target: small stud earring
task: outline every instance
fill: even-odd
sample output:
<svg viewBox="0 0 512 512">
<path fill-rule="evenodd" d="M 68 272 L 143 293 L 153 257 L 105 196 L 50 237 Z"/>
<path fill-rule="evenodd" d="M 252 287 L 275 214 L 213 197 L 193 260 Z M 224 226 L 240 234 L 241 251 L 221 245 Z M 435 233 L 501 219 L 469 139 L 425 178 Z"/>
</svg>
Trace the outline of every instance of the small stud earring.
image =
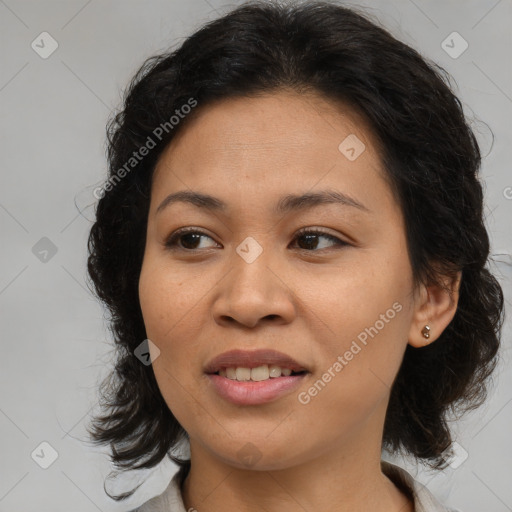
<svg viewBox="0 0 512 512">
<path fill-rule="evenodd" d="M 424 337 L 424 338 L 428 339 L 430 336 L 430 327 L 429 325 L 425 325 L 421 332 Z"/>
</svg>

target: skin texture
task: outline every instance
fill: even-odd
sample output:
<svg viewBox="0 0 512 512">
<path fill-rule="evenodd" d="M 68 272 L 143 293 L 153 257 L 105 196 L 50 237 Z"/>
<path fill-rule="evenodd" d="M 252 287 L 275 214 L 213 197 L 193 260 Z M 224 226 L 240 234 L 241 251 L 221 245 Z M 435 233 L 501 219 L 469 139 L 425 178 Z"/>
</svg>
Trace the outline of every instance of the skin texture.
<svg viewBox="0 0 512 512">
<path fill-rule="evenodd" d="M 190 436 L 191 471 L 183 486 L 184 504 L 203 512 L 223 510 L 258 511 L 332 510 L 413 511 L 412 504 L 380 470 L 382 434 L 390 387 L 398 371 L 408 342 L 417 347 L 434 342 L 456 313 L 459 280 L 452 282 L 453 300 L 439 287 L 413 287 L 402 214 L 385 180 L 375 140 L 366 122 L 348 107 L 313 95 L 298 95 L 288 90 L 262 96 L 224 100 L 197 110 L 161 156 L 156 168 L 152 188 L 145 253 L 139 284 L 140 301 L 148 337 L 161 350 L 152 364 L 158 385 L 169 408 Z M 215 356 L 235 348 L 249 349 L 270 348 L 286 353 L 310 370 L 299 390 L 268 404 L 239 407 L 217 396 L 202 368 Z M 397 302 L 402 308 L 307 405 L 299 402 L 297 394 L 311 387 L 366 328 L 374 325 Z M 325 204 L 284 216 L 271 211 L 282 195 L 317 191 L 331 188 L 349 195 L 365 205 L 371 212 L 337 204 Z M 175 203 L 156 214 L 157 207 L 169 193 L 188 189 L 212 195 L 229 204 L 225 214 L 184 203 Z M 355 161 L 350 161 L 337 147 L 349 134 L 355 134 L 367 147 Z M 198 239 L 183 237 L 172 251 L 164 246 L 167 238 L 180 227 L 195 226 L 208 235 Z M 235 250 L 248 235 L 254 238 L 264 250 L 254 262 L 248 264 Z M 305 227 L 320 228 L 350 245 L 338 245 L 328 238 L 296 239 L 298 230 Z M 249 442 L 254 445 L 260 459 L 248 469 L 239 459 L 238 452 Z M 420 333 L 426 323 L 432 327 L 428 341 Z"/>
</svg>

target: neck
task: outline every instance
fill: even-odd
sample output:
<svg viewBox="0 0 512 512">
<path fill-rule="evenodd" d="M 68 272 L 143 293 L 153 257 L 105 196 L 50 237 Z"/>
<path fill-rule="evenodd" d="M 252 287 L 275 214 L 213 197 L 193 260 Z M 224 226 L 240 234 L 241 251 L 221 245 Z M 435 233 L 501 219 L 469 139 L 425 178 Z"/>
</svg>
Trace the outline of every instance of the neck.
<svg viewBox="0 0 512 512">
<path fill-rule="evenodd" d="M 186 510 L 198 510 L 202 512 L 217 512 L 221 510 L 237 510 L 241 512 L 254 512 L 264 510 L 268 512 L 295 512 L 299 510 L 327 510 L 336 511 L 371 510 L 375 512 L 414 512 L 413 502 L 380 470 L 381 450 L 369 450 L 368 445 L 360 447 L 351 440 L 351 448 L 341 452 L 335 449 L 308 459 L 303 463 L 280 469 L 241 469 L 225 463 L 205 450 L 191 438 L 191 467 L 181 489 Z"/>
</svg>

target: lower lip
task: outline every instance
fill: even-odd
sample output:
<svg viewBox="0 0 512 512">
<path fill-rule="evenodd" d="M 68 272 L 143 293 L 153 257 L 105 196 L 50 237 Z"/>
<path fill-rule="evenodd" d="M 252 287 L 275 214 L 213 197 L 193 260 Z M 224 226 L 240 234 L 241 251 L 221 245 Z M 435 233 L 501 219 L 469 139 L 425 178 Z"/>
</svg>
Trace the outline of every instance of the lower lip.
<svg viewBox="0 0 512 512">
<path fill-rule="evenodd" d="M 216 374 L 207 374 L 216 392 L 223 398 L 237 405 L 257 405 L 267 403 L 275 400 L 291 392 L 298 387 L 307 374 L 271 378 L 263 381 L 240 381 L 229 379 Z"/>
</svg>

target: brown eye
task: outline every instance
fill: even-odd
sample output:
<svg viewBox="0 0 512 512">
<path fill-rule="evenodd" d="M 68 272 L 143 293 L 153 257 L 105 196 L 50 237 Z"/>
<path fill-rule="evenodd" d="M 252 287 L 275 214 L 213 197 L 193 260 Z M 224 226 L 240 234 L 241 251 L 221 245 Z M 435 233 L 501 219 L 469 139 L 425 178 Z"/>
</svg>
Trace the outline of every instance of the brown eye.
<svg viewBox="0 0 512 512">
<path fill-rule="evenodd" d="M 314 230 L 305 228 L 298 233 L 293 242 L 302 241 L 297 244 L 300 250 L 304 250 L 310 252 L 317 252 L 318 250 L 327 249 L 334 246 L 338 247 L 351 245 L 330 234 L 317 229 Z M 193 228 L 184 228 L 173 233 L 165 243 L 166 247 L 173 250 L 196 251 L 210 247 L 199 247 L 202 239 L 209 239 L 213 241 L 212 237 L 203 232 Z M 329 240 L 327 247 L 321 247 L 320 239 Z"/>
<path fill-rule="evenodd" d="M 310 251 L 318 249 L 318 239 L 323 238 L 332 242 L 334 246 L 345 246 L 349 244 L 332 235 L 319 230 L 303 229 L 299 233 L 294 240 L 304 240 L 305 242 L 303 247 L 299 247 L 300 249 Z M 327 247 L 320 247 L 320 249 L 329 248 Z"/>
<path fill-rule="evenodd" d="M 198 244 L 200 244 L 202 238 L 208 238 L 213 240 L 210 236 L 205 233 L 194 228 L 188 228 L 174 232 L 165 243 L 165 246 L 170 249 L 180 249 L 192 251 L 199 250 Z"/>
</svg>

